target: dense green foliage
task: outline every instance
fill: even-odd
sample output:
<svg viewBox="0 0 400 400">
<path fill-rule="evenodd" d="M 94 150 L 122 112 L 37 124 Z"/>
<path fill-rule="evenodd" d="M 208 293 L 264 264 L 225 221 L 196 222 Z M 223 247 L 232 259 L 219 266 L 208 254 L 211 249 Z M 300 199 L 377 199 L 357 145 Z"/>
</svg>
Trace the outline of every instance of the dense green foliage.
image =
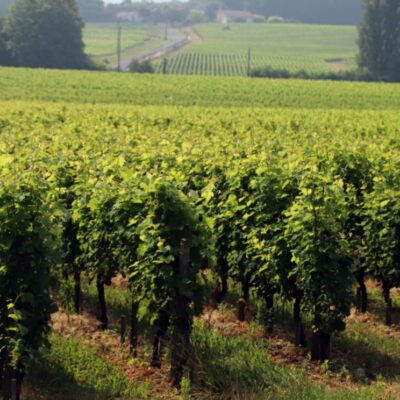
<svg viewBox="0 0 400 400">
<path fill-rule="evenodd" d="M 6 10 L 13 0 L 0 0 L 0 16 L 1 18 L 4 14 Z"/>
<path fill-rule="evenodd" d="M 400 82 L 400 6 L 398 0 L 365 0 L 363 18 L 359 28 L 359 45 L 360 49 L 359 58 L 359 66 L 366 69 L 378 80 Z"/>
<path fill-rule="evenodd" d="M 89 63 L 83 51 L 82 31 L 83 23 L 79 16 L 75 0 L 16 0 L 7 11 L 4 21 L 3 31 L 6 36 L 8 49 L 12 55 L 15 64 L 19 66 L 78 69 L 89 67 Z"/>
<path fill-rule="evenodd" d="M 104 6 L 104 2 L 101 0 L 76 0 L 79 8 L 79 12 L 82 18 L 86 21 L 93 21 L 97 22 L 110 20 L 112 16 L 108 13 Z"/>
<path fill-rule="evenodd" d="M 323 341 L 324 335 L 335 331 L 344 329 L 344 318 L 349 314 L 352 303 L 353 272 L 349 255 L 350 249 L 345 234 L 345 222 L 347 218 L 347 206 L 343 193 L 342 182 L 333 180 L 326 176 L 326 171 L 321 172 L 314 168 L 305 173 L 299 185 L 299 194 L 286 214 L 287 218 L 285 232 L 287 245 L 292 255 L 293 268 L 289 273 L 290 278 L 294 278 L 296 287 L 303 292 L 302 300 L 305 308 L 313 314 L 313 340 L 312 359 L 319 359 L 329 357 L 329 351 Z"/>
<path fill-rule="evenodd" d="M 4 19 L 0 18 L 0 65 L 11 65 L 11 55 L 9 50 L 7 44 L 6 36 L 3 31 L 3 20 Z"/>
<path fill-rule="evenodd" d="M 387 176 L 387 172 L 391 175 L 391 171 L 384 171 L 383 173 L 385 177 L 377 180 L 374 191 L 367 196 L 365 201 L 364 212 L 363 227 L 365 231 L 365 239 L 366 245 L 364 250 L 367 263 L 367 272 L 381 281 L 385 301 L 387 305 L 386 320 L 388 324 L 392 324 L 392 302 L 390 294 L 391 288 L 400 286 L 400 246 L 398 233 L 400 228 L 399 217 L 400 217 L 398 195 L 398 178 L 391 176 Z"/>
<path fill-rule="evenodd" d="M 0 387 L 4 398 L 9 398 L 11 393 L 11 380 L 16 378 L 19 385 L 25 368 L 33 352 L 38 349 L 46 338 L 49 329 L 50 315 L 53 310 L 49 294 L 50 269 L 54 264 L 53 254 L 56 248 L 53 234 L 54 228 L 51 223 L 55 220 L 51 214 L 51 209 L 45 198 L 45 188 L 41 186 L 39 181 L 24 176 L 20 173 L 18 181 L 14 180 L 13 170 L 10 177 L 3 173 L 11 168 L 9 164 L 13 162 L 12 157 L 2 156 L 2 162 L 3 168 L 1 182 L 0 205 L 0 217 L 1 221 L 0 240 L 1 245 L 0 256 L 0 364 Z"/>
</svg>

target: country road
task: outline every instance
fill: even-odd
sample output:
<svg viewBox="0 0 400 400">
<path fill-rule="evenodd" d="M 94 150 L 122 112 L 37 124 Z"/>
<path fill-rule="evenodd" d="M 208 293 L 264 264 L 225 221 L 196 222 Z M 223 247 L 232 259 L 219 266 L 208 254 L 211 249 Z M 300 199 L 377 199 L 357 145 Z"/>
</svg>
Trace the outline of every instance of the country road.
<svg viewBox="0 0 400 400">
<path fill-rule="evenodd" d="M 176 29 L 172 27 L 168 27 L 168 39 L 163 46 L 144 52 L 129 59 L 121 60 L 121 71 L 127 71 L 130 64 L 132 60 L 142 61 L 146 59 L 153 58 L 158 58 L 168 54 L 179 49 L 187 44 L 188 40 L 185 35 Z M 114 67 L 117 68 L 117 65 Z"/>
</svg>

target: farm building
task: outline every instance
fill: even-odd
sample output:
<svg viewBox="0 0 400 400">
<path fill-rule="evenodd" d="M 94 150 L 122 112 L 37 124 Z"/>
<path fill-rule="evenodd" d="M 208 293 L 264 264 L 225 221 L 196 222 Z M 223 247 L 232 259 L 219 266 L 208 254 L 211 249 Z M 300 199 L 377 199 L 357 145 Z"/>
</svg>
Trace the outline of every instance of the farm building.
<svg viewBox="0 0 400 400">
<path fill-rule="evenodd" d="M 217 22 L 218 22 L 225 25 L 234 22 L 249 22 L 247 23 L 253 22 L 256 16 L 250 12 L 245 10 L 219 10 L 217 14 Z"/>
</svg>

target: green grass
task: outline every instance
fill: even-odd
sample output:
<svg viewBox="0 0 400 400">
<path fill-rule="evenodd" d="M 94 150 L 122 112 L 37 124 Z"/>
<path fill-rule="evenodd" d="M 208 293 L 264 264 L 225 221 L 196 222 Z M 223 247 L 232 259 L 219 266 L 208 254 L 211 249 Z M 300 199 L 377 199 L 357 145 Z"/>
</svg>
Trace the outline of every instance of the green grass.
<svg viewBox="0 0 400 400">
<path fill-rule="evenodd" d="M 27 382 L 35 394 L 35 400 L 47 398 L 56 398 L 82 400 L 113 400 L 117 398 L 123 400 L 150 399 L 147 386 L 143 384 L 139 385 L 128 381 L 120 371 L 108 365 L 106 361 L 95 354 L 86 346 L 71 338 L 66 338 L 56 334 L 50 334 L 50 347 L 43 348 L 38 357 L 34 358 L 28 370 Z"/>
<path fill-rule="evenodd" d="M 248 49 L 251 48 L 252 56 L 251 68 L 258 68 L 268 66 L 278 69 L 285 69 L 295 73 L 301 69 L 311 73 L 332 72 L 331 66 L 325 60 L 342 59 L 345 68 L 351 68 L 355 67 L 357 31 L 355 27 L 343 26 L 292 24 L 232 24 L 230 30 L 223 30 L 220 24 L 204 24 L 195 27 L 203 39 L 202 43 L 196 44 L 182 54 L 172 57 L 169 64 L 169 72 L 179 74 L 222 75 L 246 75 L 247 69 L 247 57 Z"/>
<path fill-rule="evenodd" d="M 115 23 L 89 23 L 85 25 L 83 33 L 86 53 L 95 60 L 101 62 L 107 59 L 109 64 L 113 65 L 117 63 L 117 45 L 118 25 Z M 121 26 L 121 57 L 123 60 L 132 58 L 144 52 L 161 46 L 164 42 L 164 30 L 157 26 L 139 25 L 124 23 Z"/>
<path fill-rule="evenodd" d="M 194 349 L 196 366 L 194 389 L 206 391 L 213 394 L 215 399 L 228 399 L 287 400 L 366 400 L 381 399 L 389 400 L 390 398 L 380 383 L 352 391 L 343 389 L 337 390 L 330 390 L 319 384 L 310 382 L 303 372 L 293 367 L 283 367 L 273 361 L 267 353 L 262 342 L 248 339 L 243 337 L 229 338 L 208 330 L 201 324 L 196 324 L 192 337 L 192 341 Z"/>
<path fill-rule="evenodd" d="M 6 68 L 0 69 L 0 100 L 14 100 L 32 102 L 105 103 L 110 104 L 189 106 L 234 107 L 321 109 L 345 109 L 396 110 L 400 109 L 400 84 L 317 81 L 253 79 L 247 78 L 223 78 L 122 74 L 107 72 L 72 71 L 43 70 Z"/>
<path fill-rule="evenodd" d="M 85 46 L 85 51 L 91 56 L 107 56 L 111 54 L 115 54 L 117 49 L 117 37 L 118 25 L 110 23 L 89 23 L 85 26 L 83 35 Z M 136 25 L 122 24 L 121 45 L 121 49 L 124 50 L 135 45 L 142 44 L 151 38 L 152 34 L 149 28 L 134 26 Z"/>
</svg>

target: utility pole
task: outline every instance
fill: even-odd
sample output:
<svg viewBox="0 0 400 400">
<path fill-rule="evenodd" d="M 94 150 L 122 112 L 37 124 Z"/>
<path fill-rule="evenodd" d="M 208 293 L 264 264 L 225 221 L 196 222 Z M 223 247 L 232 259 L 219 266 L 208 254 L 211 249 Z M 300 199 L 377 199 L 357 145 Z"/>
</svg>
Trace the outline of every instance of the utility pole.
<svg viewBox="0 0 400 400">
<path fill-rule="evenodd" d="M 164 57 L 163 60 L 163 68 L 162 70 L 164 75 L 167 74 L 168 61 L 167 57 Z"/>
<path fill-rule="evenodd" d="M 118 25 L 117 43 L 117 50 L 118 64 L 117 68 L 118 72 L 121 72 L 121 38 L 122 28 L 120 22 Z"/>
<path fill-rule="evenodd" d="M 247 76 L 250 77 L 251 73 L 251 48 L 249 48 L 248 51 L 248 59 L 247 72 Z"/>
<path fill-rule="evenodd" d="M 164 40 L 166 40 L 167 42 L 168 38 L 168 22 L 166 22 L 165 27 L 165 33 Z"/>
</svg>

